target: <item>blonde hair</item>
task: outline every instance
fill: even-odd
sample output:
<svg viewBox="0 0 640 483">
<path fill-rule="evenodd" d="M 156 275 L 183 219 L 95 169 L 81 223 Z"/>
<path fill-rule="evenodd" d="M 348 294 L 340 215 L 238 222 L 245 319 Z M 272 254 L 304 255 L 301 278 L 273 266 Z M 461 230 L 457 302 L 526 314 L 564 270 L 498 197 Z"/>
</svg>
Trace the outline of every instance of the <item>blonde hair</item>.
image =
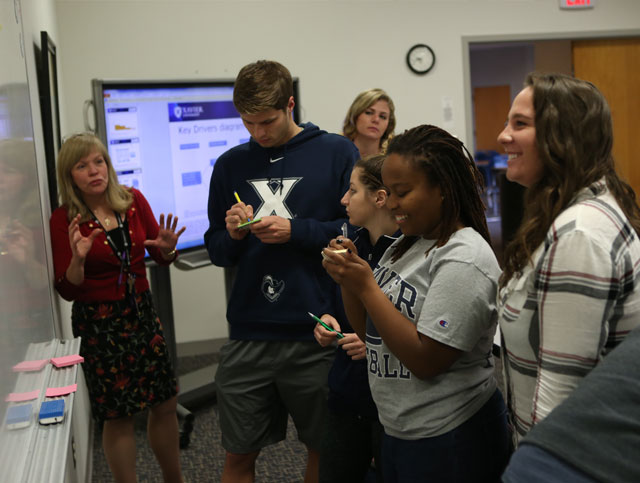
<svg viewBox="0 0 640 483">
<path fill-rule="evenodd" d="M 380 140 L 380 147 L 383 152 L 387 142 L 393 134 L 396 124 L 395 111 L 395 107 L 392 100 L 386 92 L 379 88 L 373 88 L 362 92 L 356 96 L 346 115 L 343 126 L 343 135 L 353 141 L 356 136 L 356 121 L 360 115 L 374 104 L 381 100 L 387 102 L 389 109 L 389 116 L 388 125 Z"/>
<path fill-rule="evenodd" d="M 60 203 L 67 208 L 69 220 L 81 213 L 82 220 L 90 218 L 91 214 L 83 199 L 80 191 L 73 181 L 71 171 L 78 161 L 96 151 L 102 155 L 107 165 L 108 177 L 108 183 L 106 191 L 106 200 L 111 209 L 122 214 L 131 206 L 134 197 L 127 188 L 119 184 L 117 177 L 107 150 L 98 137 L 91 133 L 80 133 L 72 136 L 64 142 L 58 156 L 56 169 Z"/>
</svg>

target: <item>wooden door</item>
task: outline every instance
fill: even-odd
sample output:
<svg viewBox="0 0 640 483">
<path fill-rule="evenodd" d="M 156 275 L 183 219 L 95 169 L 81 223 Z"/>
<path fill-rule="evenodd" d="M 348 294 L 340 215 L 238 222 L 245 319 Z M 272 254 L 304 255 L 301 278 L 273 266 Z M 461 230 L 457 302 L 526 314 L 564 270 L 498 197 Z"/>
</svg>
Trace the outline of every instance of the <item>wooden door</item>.
<svg viewBox="0 0 640 483">
<path fill-rule="evenodd" d="M 572 55 L 574 76 L 594 83 L 607 99 L 612 112 L 614 132 L 613 152 L 619 174 L 630 183 L 636 194 L 640 196 L 640 164 L 637 158 L 637 143 L 640 139 L 640 37 L 620 39 L 581 40 L 572 42 Z"/>
<path fill-rule="evenodd" d="M 509 85 L 499 85 L 501 86 L 479 87 L 473 88 L 474 119 L 475 141 L 475 150 L 493 150 L 501 153 L 503 150 L 497 139 L 498 134 L 502 131 L 509 112 L 511 99 Z"/>
</svg>

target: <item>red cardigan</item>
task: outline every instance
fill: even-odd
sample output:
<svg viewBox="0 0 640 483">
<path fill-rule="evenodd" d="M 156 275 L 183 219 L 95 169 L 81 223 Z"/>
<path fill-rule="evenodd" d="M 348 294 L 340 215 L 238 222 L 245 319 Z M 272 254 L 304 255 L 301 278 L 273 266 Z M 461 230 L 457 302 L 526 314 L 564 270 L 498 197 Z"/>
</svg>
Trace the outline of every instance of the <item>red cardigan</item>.
<svg viewBox="0 0 640 483">
<path fill-rule="evenodd" d="M 125 283 L 118 286 L 118 279 L 120 272 L 120 261 L 111 248 L 104 233 L 100 233 L 95 239 L 85 261 L 85 277 L 82 285 L 74 285 L 66 279 L 66 272 L 72 257 L 68 231 L 69 222 L 67 208 L 63 206 L 55 210 L 51 216 L 50 225 L 55 276 L 55 288 L 64 299 L 89 302 L 123 300 L 125 296 Z M 154 239 L 158 236 L 159 226 L 147 201 L 139 190 L 131 188 L 134 199 L 126 214 L 132 246 L 130 254 L 131 270 L 136 276 L 136 293 L 141 293 L 149 288 L 144 260 L 145 251 L 144 240 Z M 169 265 L 174 260 L 165 260 L 157 248 L 149 247 L 149 254 L 160 265 Z M 92 219 L 79 224 L 82 235 L 87 236 L 98 226 Z"/>
</svg>

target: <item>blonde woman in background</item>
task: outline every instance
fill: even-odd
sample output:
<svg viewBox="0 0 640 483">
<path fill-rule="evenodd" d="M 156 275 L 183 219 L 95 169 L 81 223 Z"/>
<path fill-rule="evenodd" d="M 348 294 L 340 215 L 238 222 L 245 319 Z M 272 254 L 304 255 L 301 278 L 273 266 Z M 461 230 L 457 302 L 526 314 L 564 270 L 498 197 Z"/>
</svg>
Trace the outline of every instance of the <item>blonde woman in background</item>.
<svg viewBox="0 0 640 483">
<path fill-rule="evenodd" d="M 362 92 L 355 98 L 348 111 L 343 126 L 343 134 L 353 142 L 359 150 L 361 158 L 371 155 L 384 153 L 388 140 L 393 134 L 396 122 L 394 103 L 384 90 L 378 88 L 374 88 Z"/>
</svg>

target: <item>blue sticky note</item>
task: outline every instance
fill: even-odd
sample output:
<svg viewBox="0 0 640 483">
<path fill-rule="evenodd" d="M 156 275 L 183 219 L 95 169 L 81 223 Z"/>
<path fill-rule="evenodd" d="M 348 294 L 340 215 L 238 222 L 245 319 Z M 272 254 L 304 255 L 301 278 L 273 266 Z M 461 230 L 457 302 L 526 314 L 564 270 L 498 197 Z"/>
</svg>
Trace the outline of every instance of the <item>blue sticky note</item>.
<svg viewBox="0 0 640 483">
<path fill-rule="evenodd" d="M 8 408 L 6 419 L 6 424 L 9 429 L 15 429 L 28 426 L 30 423 L 32 412 L 32 404 L 22 404 L 24 405 L 19 405 Z"/>
<path fill-rule="evenodd" d="M 39 416 L 39 422 L 42 424 L 49 424 L 56 423 L 62 421 L 64 414 L 65 404 L 64 399 L 54 399 L 56 400 L 44 401 L 41 405 Z"/>
</svg>

